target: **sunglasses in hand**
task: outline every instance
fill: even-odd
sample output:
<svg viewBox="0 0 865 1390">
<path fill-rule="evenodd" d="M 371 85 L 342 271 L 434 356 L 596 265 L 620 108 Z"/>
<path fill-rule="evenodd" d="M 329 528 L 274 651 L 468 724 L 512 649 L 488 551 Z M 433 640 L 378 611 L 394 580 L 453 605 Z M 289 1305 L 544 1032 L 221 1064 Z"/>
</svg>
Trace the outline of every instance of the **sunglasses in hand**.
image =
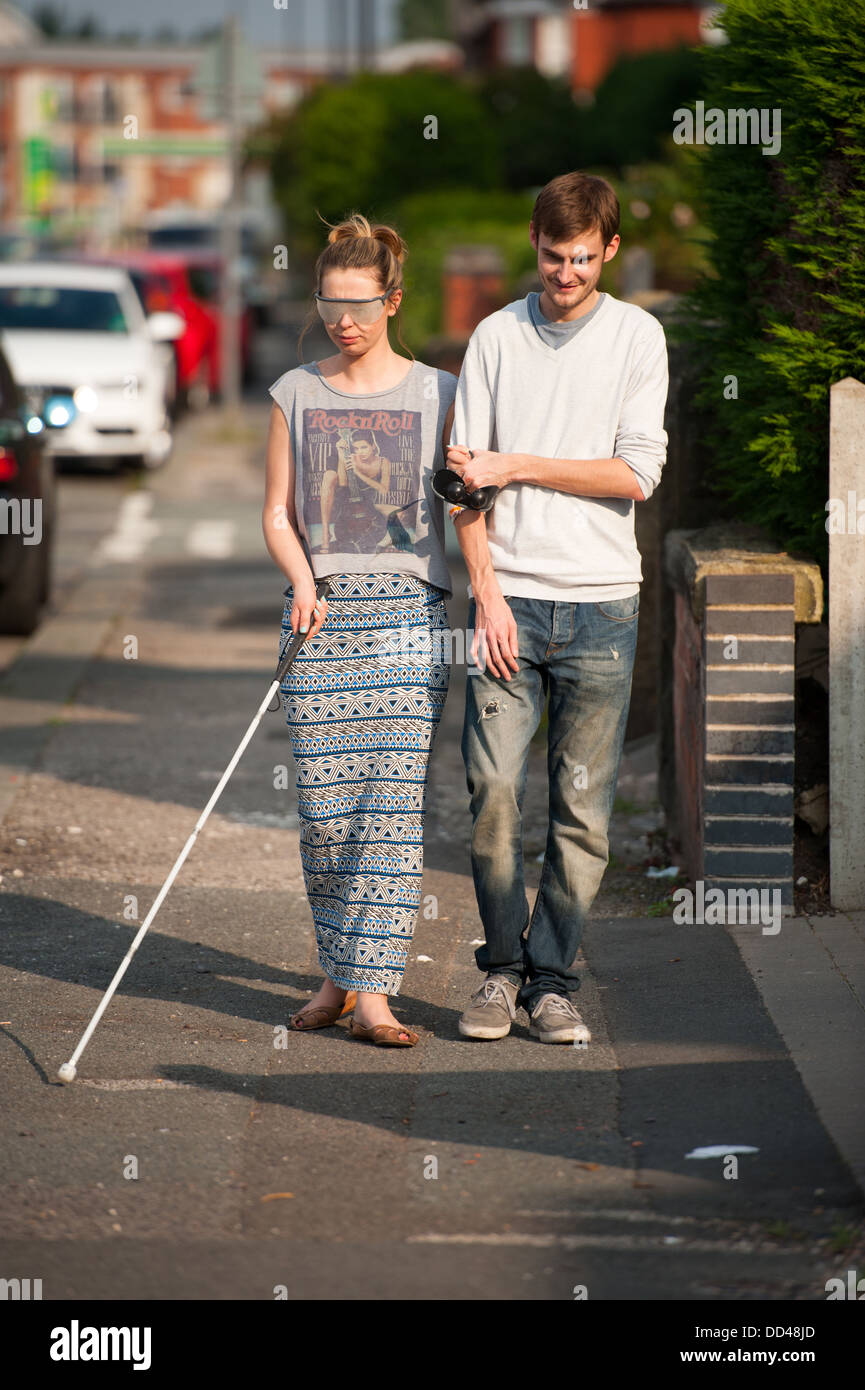
<svg viewBox="0 0 865 1390">
<path fill-rule="evenodd" d="M 449 468 L 442 468 L 435 472 L 432 479 L 433 490 L 436 495 L 453 505 L 461 505 L 470 509 L 485 512 L 491 509 L 494 504 L 499 488 L 493 484 L 472 490 L 468 489 L 459 473 Z"/>
</svg>

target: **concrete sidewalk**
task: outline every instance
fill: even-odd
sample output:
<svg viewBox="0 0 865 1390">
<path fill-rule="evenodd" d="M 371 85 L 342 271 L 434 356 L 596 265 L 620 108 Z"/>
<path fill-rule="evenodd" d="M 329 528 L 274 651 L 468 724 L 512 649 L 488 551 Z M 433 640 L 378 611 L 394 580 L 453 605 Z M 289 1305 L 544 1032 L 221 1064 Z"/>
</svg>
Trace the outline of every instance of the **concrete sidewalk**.
<svg viewBox="0 0 865 1390">
<path fill-rule="evenodd" d="M 865 1050 L 865 912 L 837 913 L 833 916 L 785 919 L 776 944 L 744 927 L 729 927 L 776 1029 L 781 1036 L 822 1121 L 861 1189 L 865 1193 Z"/>
</svg>

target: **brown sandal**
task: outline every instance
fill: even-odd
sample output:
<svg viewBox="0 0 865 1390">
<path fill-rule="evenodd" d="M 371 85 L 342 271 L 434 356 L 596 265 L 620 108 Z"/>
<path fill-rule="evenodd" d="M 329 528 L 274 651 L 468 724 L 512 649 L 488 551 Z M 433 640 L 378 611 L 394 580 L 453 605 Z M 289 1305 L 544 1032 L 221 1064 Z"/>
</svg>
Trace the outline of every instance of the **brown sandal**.
<svg viewBox="0 0 865 1390">
<path fill-rule="evenodd" d="M 288 1027 L 295 1031 L 306 1031 L 333 1026 L 342 1015 L 352 1012 L 356 1003 L 356 991 L 351 991 L 347 994 L 343 1004 L 334 1006 L 318 1006 L 312 1009 L 305 1009 L 290 1017 Z"/>
<path fill-rule="evenodd" d="M 366 1027 L 358 1024 L 353 1017 L 349 1025 L 351 1035 L 361 1041 L 370 1042 L 377 1046 L 411 1047 L 418 1043 L 418 1035 L 407 1027 L 382 1024 Z M 403 1033 L 409 1040 L 403 1041 Z"/>
</svg>

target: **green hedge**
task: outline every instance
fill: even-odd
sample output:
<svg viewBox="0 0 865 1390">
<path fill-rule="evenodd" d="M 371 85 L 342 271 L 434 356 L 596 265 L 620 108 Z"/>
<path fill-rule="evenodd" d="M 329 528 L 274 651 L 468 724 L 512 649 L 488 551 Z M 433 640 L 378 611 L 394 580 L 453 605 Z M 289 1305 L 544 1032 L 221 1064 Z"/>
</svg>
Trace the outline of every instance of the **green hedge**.
<svg viewBox="0 0 865 1390">
<path fill-rule="evenodd" d="M 865 379 L 865 10 L 861 0 L 727 0 L 722 20 L 730 42 L 706 53 L 705 108 L 764 108 L 781 111 L 781 148 L 776 155 L 763 155 L 758 144 L 707 144 L 698 157 L 702 216 L 713 238 L 707 252 L 712 269 L 691 297 L 688 333 L 701 361 L 700 402 L 706 407 L 712 429 L 706 444 L 710 486 L 726 516 L 764 525 L 782 545 L 827 562 L 828 545 L 825 524 L 828 493 L 829 386 L 847 375 Z M 738 398 L 724 399 L 725 378 L 735 377 Z"/>
<path fill-rule="evenodd" d="M 323 84 L 312 91 L 289 118 L 276 122 L 252 147 L 270 157 L 275 193 L 297 246 L 307 255 L 314 255 L 323 243 L 325 231 L 318 214 L 332 222 L 353 209 L 382 220 L 395 201 L 416 192 L 455 187 L 493 190 L 503 182 L 502 156 L 497 133 L 475 91 L 445 74 L 422 70 L 394 75 L 363 74 L 344 84 Z M 437 121 L 436 138 L 426 138 L 425 125 L 429 116 Z"/>
</svg>

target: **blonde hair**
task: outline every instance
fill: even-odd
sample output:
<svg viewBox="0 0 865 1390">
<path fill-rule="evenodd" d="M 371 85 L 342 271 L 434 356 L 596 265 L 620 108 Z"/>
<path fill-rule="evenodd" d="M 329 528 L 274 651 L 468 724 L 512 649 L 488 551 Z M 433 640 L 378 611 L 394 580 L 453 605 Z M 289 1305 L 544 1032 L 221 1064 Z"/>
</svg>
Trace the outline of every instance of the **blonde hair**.
<svg viewBox="0 0 865 1390">
<path fill-rule="evenodd" d="M 402 266 L 407 252 L 406 243 L 394 228 L 381 224 L 372 226 L 367 218 L 355 212 L 337 224 L 330 224 L 322 219 L 329 228 L 328 243 L 317 259 L 314 270 L 315 289 L 320 293 L 323 273 L 330 269 L 354 269 L 372 271 L 384 294 L 403 288 Z M 301 346 L 304 336 L 315 320 L 314 309 L 308 317 L 298 340 L 298 351 L 302 362 Z M 396 317 L 398 341 L 413 362 L 414 356 L 403 340 L 398 308 Z"/>
</svg>

